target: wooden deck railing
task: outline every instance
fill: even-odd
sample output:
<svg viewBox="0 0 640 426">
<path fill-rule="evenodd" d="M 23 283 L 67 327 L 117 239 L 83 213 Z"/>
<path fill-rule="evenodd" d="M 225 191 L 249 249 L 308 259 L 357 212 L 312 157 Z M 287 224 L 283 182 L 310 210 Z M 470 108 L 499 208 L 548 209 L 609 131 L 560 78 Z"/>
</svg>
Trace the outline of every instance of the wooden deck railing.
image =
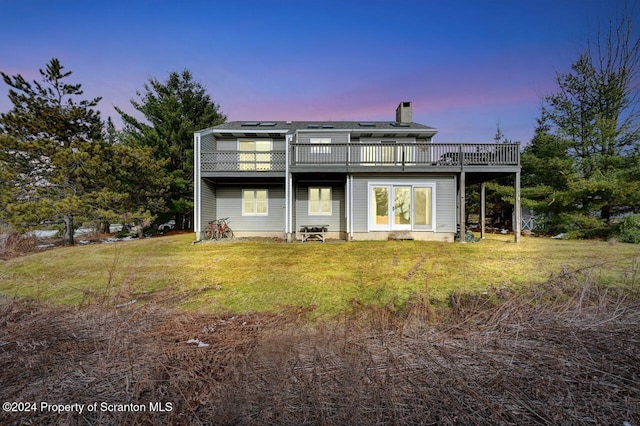
<svg viewBox="0 0 640 426">
<path fill-rule="evenodd" d="M 291 145 L 291 165 L 340 165 L 344 164 L 354 166 L 366 165 L 391 166 L 409 166 L 413 165 L 450 166 L 470 165 L 515 166 L 519 165 L 519 144 L 446 144 L 428 143 L 418 144 L 379 143 L 365 144 L 360 143 L 344 144 L 329 144 L 325 145 L 296 143 Z"/>
<path fill-rule="evenodd" d="M 286 155 L 284 151 L 271 151 L 267 152 L 261 151 L 216 151 L 201 153 L 201 171 L 206 172 L 240 172 L 263 171 L 285 171 L 286 159 Z"/>
<path fill-rule="evenodd" d="M 501 166 L 518 166 L 520 162 L 520 144 L 493 144 L 473 143 L 461 144 L 417 143 L 413 144 L 387 143 L 314 144 L 304 143 L 295 143 L 290 145 L 290 167 L 337 166 L 351 167 L 358 166 L 402 166 L 406 168 L 414 166 L 428 167 Z M 286 171 L 286 154 L 282 151 L 215 151 L 201 153 L 201 171 L 206 172 L 243 172 Z"/>
</svg>

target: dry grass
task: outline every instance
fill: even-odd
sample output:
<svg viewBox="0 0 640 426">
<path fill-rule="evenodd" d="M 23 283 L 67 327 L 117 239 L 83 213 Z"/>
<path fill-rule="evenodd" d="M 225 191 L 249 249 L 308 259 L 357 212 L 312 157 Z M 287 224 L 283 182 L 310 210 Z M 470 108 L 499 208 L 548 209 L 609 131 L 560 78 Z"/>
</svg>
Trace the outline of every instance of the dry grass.
<svg viewBox="0 0 640 426">
<path fill-rule="evenodd" d="M 437 311 L 422 297 L 413 297 L 401 311 L 391 306 L 353 306 L 352 311 L 330 321 L 308 324 L 305 310 L 291 310 L 277 314 L 215 315 L 169 311 L 162 297 L 143 303 L 117 307 L 123 295 L 117 293 L 81 307 L 55 307 L 21 299 L 0 299 L 0 401 L 48 401 L 54 403 L 128 403 L 171 402 L 172 411 L 160 413 L 132 413 L 104 412 L 76 414 L 34 413 L 0 413 L 1 424 L 112 424 L 321 425 L 354 424 L 390 425 L 413 424 L 519 424 L 599 424 L 616 425 L 640 423 L 640 279 L 637 261 L 617 286 L 603 286 L 595 269 L 565 270 L 540 285 L 518 293 L 510 288 L 496 288 L 484 294 L 470 292 L 451 295 L 451 309 Z M 199 348 L 186 342 L 195 338 L 211 346 Z"/>
</svg>

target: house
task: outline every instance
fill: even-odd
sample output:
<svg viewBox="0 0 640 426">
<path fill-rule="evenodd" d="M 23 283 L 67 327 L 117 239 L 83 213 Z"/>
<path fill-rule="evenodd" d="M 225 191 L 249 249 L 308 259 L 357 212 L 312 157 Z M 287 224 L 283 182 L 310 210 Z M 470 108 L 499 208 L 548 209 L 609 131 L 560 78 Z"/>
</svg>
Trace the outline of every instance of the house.
<svg viewBox="0 0 640 426">
<path fill-rule="evenodd" d="M 280 237 L 290 241 L 301 240 L 312 225 L 322 227 L 327 237 L 348 240 L 378 240 L 392 238 L 424 240 L 453 241 L 456 233 L 465 228 L 465 185 L 480 183 L 484 195 L 484 182 L 509 174 L 514 175 L 515 211 L 520 211 L 520 167 L 519 144 L 471 143 L 436 143 L 432 141 L 438 130 L 412 121 L 412 103 L 403 101 L 397 108 L 395 120 L 378 122 L 338 121 L 233 121 L 199 131 L 194 134 L 194 227 L 198 241 L 212 219 L 227 217 L 236 236 Z M 516 242 L 520 237 L 520 218 L 514 221 Z"/>
</svg>

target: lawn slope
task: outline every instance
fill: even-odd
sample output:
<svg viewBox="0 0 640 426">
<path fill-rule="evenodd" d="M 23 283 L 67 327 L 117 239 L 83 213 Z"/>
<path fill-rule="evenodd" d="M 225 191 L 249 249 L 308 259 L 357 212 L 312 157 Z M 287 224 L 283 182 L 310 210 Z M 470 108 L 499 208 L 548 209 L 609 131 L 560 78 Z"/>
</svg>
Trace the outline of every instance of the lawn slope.
<svg viewBox="0 0 640 426">
<path fill-rule="evenodd" d="M 546 281 L 550 276 L 570 270 L 589 269 L 602 282 L 615 285 L 632 269 L 640 254 L 639 246 L 603 242 L 561 241 L 538 238 L 524 238 L 521 244 L 513 244 L 508 237 L 494 236 L 477 243 L 460 244 L 411 241 L 300 243 L 290 244 L 265 240 L 242 240 L 193 244 L 193 236 L 187 234 L 125 242 L 54 249 L 0 262 L 0 293 L 9 296 L 25 297 L 56 304 L 87 304 L 99 300 L 108 300 L 115 305 L 153 300 L 182 309 L 213 312 L 276 312 L 288 307 L 312 307 L 315 316 L 334 315 L 350 311 L 355 304 L 401 307 L 418 294 L 437 304 L 447 302 L 453 294 L 489 291 L 500 287 L 517 288 Z"/>
</svg>

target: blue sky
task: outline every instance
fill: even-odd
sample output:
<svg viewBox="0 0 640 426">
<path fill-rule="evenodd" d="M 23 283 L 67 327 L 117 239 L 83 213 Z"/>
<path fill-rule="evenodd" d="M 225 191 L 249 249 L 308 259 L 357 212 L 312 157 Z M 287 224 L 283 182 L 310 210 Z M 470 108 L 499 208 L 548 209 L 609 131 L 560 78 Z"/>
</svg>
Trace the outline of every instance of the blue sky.
<svg viewBox="0 0 640 426">
<path fill-rule="evenodd" d="M 120 121 L 113 105 L 133 113 L 129 102 L 151 77 L 164 81 L 170 72 L 189 69 L 230 120 L 392 120 L 398 102 L 413 101 L 414 121 L 438 128 L 437 142 L 473 142 L 492 141 L 498 123 L 507 138 L 525 143 L 530 142 L 544 95 L 553 91 L 556 72 L 567 72 L 588 38 L 611 14 L 611 9 L 621 5 L 619 0 L 456 0 L 282 1 L 64 1 L 0 0 L 0 70 L 10 75 L 21 74 L 29 80 L 39 79 L 38 71 L 56 56 L 73 74 L 70 81 L 82 84 L 87 98 L 103 97 L 99 107 L 105 119 L 110 115 L 118 127 Z M 0 112 L 9 111 L 8 87 L 0 81 Z"/>
</svg>

